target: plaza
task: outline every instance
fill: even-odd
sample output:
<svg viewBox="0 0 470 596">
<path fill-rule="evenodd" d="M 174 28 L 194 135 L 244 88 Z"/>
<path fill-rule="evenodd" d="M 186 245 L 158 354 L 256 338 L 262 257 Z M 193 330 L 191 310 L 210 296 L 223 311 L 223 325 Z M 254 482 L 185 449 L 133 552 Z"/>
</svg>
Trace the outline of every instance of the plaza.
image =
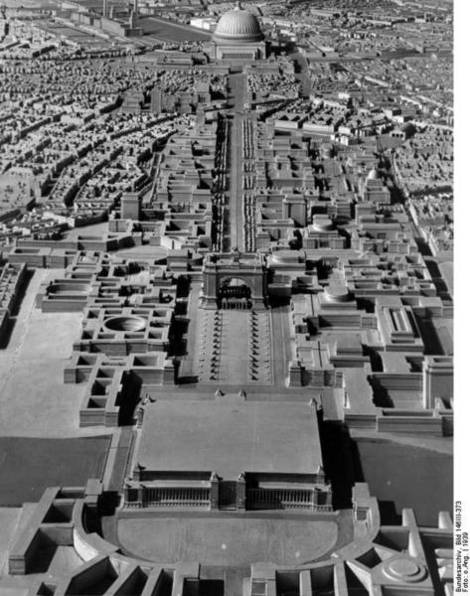
<svg viewBox="0 0 470 596">
<path fill-rule="evenodd" d="M 122 518 L 118 523 L 118 535 L 120 543 L 128 552 L 150 560 L 158 560 L 170 564 L 182 560 L 190 560 L 196 558 L 203 564 L 230 566 L 245 566 L 256 560 L 269 560 L 278 565 L 295 565 L 304 564 L 325 554 L 333 548 L 336 543 L 338 529 L 336 523 L 329 521 L 313 521 L 289 519 L 277 520 L 249 517 L 241 520 L 233 517 L 214 518 L 200 517 L 191 519 L 158 517 L 151 520 Z"/>
</svg>

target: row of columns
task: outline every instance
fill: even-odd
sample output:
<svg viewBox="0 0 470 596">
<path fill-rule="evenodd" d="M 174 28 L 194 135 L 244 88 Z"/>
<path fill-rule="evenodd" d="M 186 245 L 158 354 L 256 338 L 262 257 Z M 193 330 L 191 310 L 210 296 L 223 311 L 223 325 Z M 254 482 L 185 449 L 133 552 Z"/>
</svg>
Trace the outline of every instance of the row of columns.
<svg viewBox="0 0 470 596">
<path fill-rule="evenodd" d="M 234 483 L 229 481 L 232 487 L 224 487 L 224 482 L 216 473 L 212 473 L 210 479 L 208 488 L 204 487 L 149 487 L 141 483 L 138 487 L 126 486 L 124 490 L 124 497 L 126 505 L 131 506 L 144 507 L 148 504 L 155 505 L 159 503 L 172 505 L 185 504 L 208 506 L 210 510 L 217 510 L 221 508 L 221 491 L 228 488 L 231 490 L 234 484 L 233 503 L 223 503 L 227 507 L 232 507 L 238 510 L 244 510 L 261 506 L 265 504 L 280 504 L 295 507 L 329 510 L 331 506 L 331 491 L 329 487 L 321 488 L 317 487 L 301 489 L 277 489 L 247 488 L 245 475 L 241 474 Z"/>
<path fill-rule="evenodd" d="M 170 487 L 166 488 L 156 487 L 149 487 L 142 484 L 135 488 L 125 486 L 124 493 L 124 500 L 126 506 L 142 507 L 164 505 L 173 505 L 175 506 L 189 504 L 197 506 L 208 506 L 210 502 L 210 489 L 197 487 L 193 488 L 189 487 Z"/>
<path fill-rule="evenodd" d="M 314 488 L 312 489 L 299 490 L 295 489 L 291 490 L 287 489 L 248 489 L 247 508 L 257 508 L 263 505 L 281 504 L 294 508 L 306 508 L 315 510 L 318 509 L 327 510 L 331 509 L 331 491 Z"/>
</svg>

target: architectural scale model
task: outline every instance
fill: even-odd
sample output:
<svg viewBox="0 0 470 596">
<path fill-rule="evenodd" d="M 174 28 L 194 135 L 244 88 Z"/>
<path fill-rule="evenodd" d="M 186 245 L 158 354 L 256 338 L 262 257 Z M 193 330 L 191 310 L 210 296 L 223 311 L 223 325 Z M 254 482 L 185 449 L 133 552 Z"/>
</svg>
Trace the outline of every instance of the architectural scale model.
<svg viewBox="0 0 470 596">
<path fill-rule="evenodd" d="M 3 0 L 0 21 L 0 596 L 128 595 L 139 596 L 451 596 L 454 590 L 452 496 L 453 377 L 453 213 L 452 2 L 444 0 L 298 0 L 257 2 L 145 0 Z"/>
</svg>

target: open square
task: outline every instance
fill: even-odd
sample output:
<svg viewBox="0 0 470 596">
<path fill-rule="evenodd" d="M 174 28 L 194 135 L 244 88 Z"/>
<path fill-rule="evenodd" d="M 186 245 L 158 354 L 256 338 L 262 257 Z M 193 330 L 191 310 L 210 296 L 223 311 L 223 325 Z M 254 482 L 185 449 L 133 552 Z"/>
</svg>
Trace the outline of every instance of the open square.
<svg viewBox="0 0 470 596">
<path fill-rule="evenodd" d="M 338 533 L 336 523 L 329 521 L 320 521 L 285 519 L 196 517 L 192 518 L 169 517 L 148 519 L 120 519 L 118 523 L 118 536 L 123 547 L 133 554 L 162 563 L 174 563 L 179 560 L 197 560 L 204 564 L 236 566 L 247 566 L 254 562 L 270 561 L 278 565 L 288 565 L 303 564 L 318 558 L 332 549 L 336 542 Z"/>
</svg>

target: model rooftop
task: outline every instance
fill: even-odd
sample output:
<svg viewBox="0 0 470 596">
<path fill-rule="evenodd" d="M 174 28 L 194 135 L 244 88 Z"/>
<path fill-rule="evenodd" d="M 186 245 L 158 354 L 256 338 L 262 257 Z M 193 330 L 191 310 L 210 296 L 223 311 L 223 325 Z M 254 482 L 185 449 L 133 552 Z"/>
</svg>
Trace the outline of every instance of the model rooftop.
<svg viewBox="0 0 470 596">
<path fill-rule="evenodd" d="M 137 462 L 148 471 L 179 472 L 213 471 L 226 480 L 235 479 L 243 472 L 294 474 L 314 474 L 322 463 L 322 458 L 316 413 L 309 404 L 285 403 L 198 401 L 177 401 L 171 402 L 159 401 L 148 408 L 144 421 L 141 443 L 138 447 Z"/>
</svg>

